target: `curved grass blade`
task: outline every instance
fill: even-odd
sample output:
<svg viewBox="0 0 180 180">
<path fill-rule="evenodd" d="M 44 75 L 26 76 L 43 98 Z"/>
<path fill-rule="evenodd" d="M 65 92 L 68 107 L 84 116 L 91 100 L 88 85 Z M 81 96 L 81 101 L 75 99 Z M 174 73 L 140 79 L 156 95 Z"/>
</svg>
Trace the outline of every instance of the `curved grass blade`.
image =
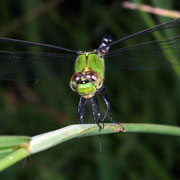
<svg viewBox="0 0 180 180">
<path fill-rule="evenodd" d="M 0 137 L 1 141 L 2 147 L 0 145 L 1 154 L 0 159 L 0 171 L 2 171 L 13 164 L 26 157 L 30 155 L 50 148 L 61 143 L 69 140 L 75 138 L 83 137 L 88 136 L 108 134 L 122 132 L 122 127 L 117 124 L 112 124 L 104 124 L 104 129 L 99 131 L 99 127 L 95 124 L 84 124 L 72 125 L 53 131 L 38 135 L 31 138 L 26 136 L 19 136 L 21 137 L 15 136 L 6 136 Z M 124 128 L 124 133 L 153 133 L 169 135 L 180 136 L 180 127 L 170 126 L 165 125 L 145 124 L 139 124 L 130 123 L 126 124 L 123 124 Z M 7 138 L 8 146 L 4 145 Z"/>
<path fill-rule="evenodd" d="M 26 136 L 0 136 L 0 151 L 5 148 L 8 148 L 18 146 L 27 142 L 30 140 L 30 137 Z"/>
</svg>

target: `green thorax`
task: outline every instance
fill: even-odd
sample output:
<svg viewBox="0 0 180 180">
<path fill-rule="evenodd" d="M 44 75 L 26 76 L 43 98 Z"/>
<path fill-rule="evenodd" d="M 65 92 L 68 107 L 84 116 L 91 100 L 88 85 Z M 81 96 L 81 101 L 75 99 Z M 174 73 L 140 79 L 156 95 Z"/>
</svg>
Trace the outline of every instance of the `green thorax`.
<svg viewBox="0 0 180 180">
<path fill-rule="evenodd" d="M 83 71 L 88 71 L 88 69 L 91 69 L 96 72 L 100 75 L 103 80 L 104 78 L 104 59 L 100 57 L 98 57 L 98 55 L 92 52 L 84 52 L 86 53 L 81 53 L 77 58 L 75 64 L 75 73 L 77 73 Z"/>
</svg>

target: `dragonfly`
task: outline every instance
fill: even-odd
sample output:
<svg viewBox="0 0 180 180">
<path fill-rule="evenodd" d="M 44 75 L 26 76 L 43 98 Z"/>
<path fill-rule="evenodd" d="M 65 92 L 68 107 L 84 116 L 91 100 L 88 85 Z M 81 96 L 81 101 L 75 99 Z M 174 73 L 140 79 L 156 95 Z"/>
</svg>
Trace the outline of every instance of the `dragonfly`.
<svg viewBox="0 0 180 180">
<path fill-rule="evenodd" d="M 141 37 L 147 34 L 168 29 L 177 28 L 180 26 L 180 18 L 155 26 L 117 40 L 113 40 L 112 36 L 106 35 L 104 36 L 98 48 L 91 51 L 82 51 L 70 49 L 54 45 L 40 43 L 2 37 L 0 37 L 0 48 L 7 44 L 7 47 L 12 49 L 15 47 L 32 47 L 45 48 L 49 50 L 55 50 L 59 52 L 51 52 L 47 51 L 43 52 L 28 52 L 13 50 L 0 50 L 0 79 L 5 80 L 10 80 L 15 81 L 23 79 L 29 80 L 34 79 L 43 78 L 40 74 L 47 69 L 42 68 L 42 63 L 45 63 L 45 67 L 49 66 L 52 62 L 56 67 L 61 66 L 61 63 L 70 61 L 74 63 L 74 72 L 70 80 L 70 85 L 71 89 L 80 95 L 80 98 L 77 110 L 78 117 L 81 124 L 84 123 L 84 116 L 87 106 L 87 102 L 91 102 L 93 118 L 95 123 L 101 128 L 100 122 L 104 124 L 105 119 L 108 115 L 110 122 L 114 123 L 111 112 L 107 89 L 104 82 L 105 80 L 105 65 L 109 60 L 109 64 L 114 63 L 117 69 L 128 69 L 133 70 L 150 69 L 160 67 L 168 67 L 172 65 L 177 65 L 180 63 L 176 60 L 180 52 L 180 48 L 179 44 L 180 38 L 180 34 L 161 41 L 155 40 L 137 44 L 126 47 L 117 48 L 111 51 L 112 47 L 115 47 L 123 42 L 136 37 Z M 97 97 L 98 96 L 102 99 L 106 106 L 106 111 L 102 114 Z M 164 52 L 168 51 L 168 57 L 167 59 Z M 35 67 L 35 72 L 32 77 L 32 71 Z M 61 75 L 60 79 L 63 79 L 62 74 Z M 37 63 L 41 62 L 40 65 Z"/>
</svg>

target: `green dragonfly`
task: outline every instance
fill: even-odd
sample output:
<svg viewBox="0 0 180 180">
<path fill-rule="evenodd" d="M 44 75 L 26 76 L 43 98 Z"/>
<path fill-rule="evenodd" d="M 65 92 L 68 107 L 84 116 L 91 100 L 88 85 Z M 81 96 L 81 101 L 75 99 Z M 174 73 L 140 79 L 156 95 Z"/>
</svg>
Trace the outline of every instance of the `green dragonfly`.
<svg viewBox="0 0 180 180">
<path fill-rule="evenodd" d="M 0 79 L 5 80 L 24 80 L 38 79 L 43 69 L 39 66 L 34 66 L 34 64 L 38 64 L 38 62 L 45 62 L 48 64 L 53 63 L 56 67 L 60 66 L 60 63 L 70 61 L 75 63 L 75 72 L 70 80 L 70 86 L 73 91 L 77 92 L 80 96 L 77 112 L 80 122 L 83 123 L 83 119 L 88 100 L 91 103 L 94 121 L 101 129 L 100 123 L 103 123 L 108 114 L 111 122 L 115 122 L 112 119 L 112 115 L 110 109 L 110 105 L 107 93 L 107 90 L 104 84 L 105 70 L 105 60 L 106 64 L 110 60 L 110 64 L 115 62 L 115 66 L 119 69 L 150 69 L 160 67 L 167 67 L 172 65 L 176 65 L 179 63 L 173 59 L 180 54 L 180 48 L 179 43 L 180 39 L 180 35 L 161 41 L 153 41 L 142 43 L 127 47 L 110 50 L 120 44 L 121 42 L 150 33 L 157 31 L 163 31 L 171 28 L 176 28 L 180 26 L 180 18 L 158 25 L 152 28 L 146 29 L 118 40 L 114 40 L 108 35 L 103 36 L 100 46 L 96 49 L 88 52 L 73 50 L 58 46 L 27 41 L 0 37 L 0 47 L 7 46 L 7 48 L 11 48 L 10 51 L 2 50 L 0 52 Z M 39 47 L 51 50 L 57 50 L 58 52 L 51 53 L 46 51 L 47 52 L 25 52 L 13 50 L 14 47 Z M 107 108 L 102 117 L 102 114 L 98 102 L 97 95 L 99 95 L 105 103 Z M 164 51 L 168 50 L 170 54 L 167 59 L 164 55 Z M 35 73 L 31 73 L 34 67 L 36 68 Z M 58 51 L 63 51 L 66 53 L 61 53 Z M 19 72 L 27 72 L 24 74 Z"/>
</svg>

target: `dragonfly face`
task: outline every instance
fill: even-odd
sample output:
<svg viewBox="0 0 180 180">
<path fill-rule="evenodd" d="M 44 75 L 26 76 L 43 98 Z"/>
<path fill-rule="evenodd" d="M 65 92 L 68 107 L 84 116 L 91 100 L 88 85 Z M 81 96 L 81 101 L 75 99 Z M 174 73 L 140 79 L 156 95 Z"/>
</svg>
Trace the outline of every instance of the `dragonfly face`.
<svg viewBox="0 0 180 180">
<path fill-rule="evenodd" d="M 103 84 L 104 70 L 104 59 L 100 58 L 95 54 L 90 52 L 89 53 L 85 52 L 79 56 L 78 57 L 75 64 L 75 73 L 72 77 L 70 81 L 70 86 L 72 89 L 72 90 L 76 92 L 81 96 L 86 99 L 92 98 L 95 94 L 96 94 L 97 90 L 101 88 Z"/>
<path fill-rule="evenodd" d="M 70 81 L 70 86 L 72 90 L 78 93 L 78 94 L 86 99 L 91 98 L 96 94 L 97 90 L 101 88 L 103 83 L 103 81 L 100 75 L 96 72 L 91 69 L 93 68 L 87 67 L 85 68 L 83 68 L 81 72 L 75 73 L 72 77 Z"/>
</svg>

